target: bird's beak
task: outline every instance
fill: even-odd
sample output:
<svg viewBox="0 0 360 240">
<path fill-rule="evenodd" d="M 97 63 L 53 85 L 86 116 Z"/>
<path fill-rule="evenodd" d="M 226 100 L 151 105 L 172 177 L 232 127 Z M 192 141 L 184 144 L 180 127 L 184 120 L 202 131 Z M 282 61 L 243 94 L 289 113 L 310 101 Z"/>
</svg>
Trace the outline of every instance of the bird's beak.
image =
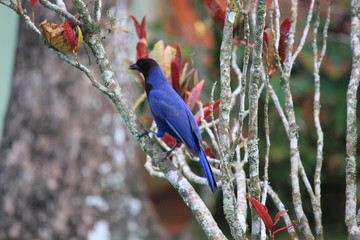
<svg viewBox="0 0 360 240">
<path fill-rule="evenodd" d="M 139 70 L 139 66 L 135 63 L 129 66 L 130 71 L 131 70 Z"/>
</svg>

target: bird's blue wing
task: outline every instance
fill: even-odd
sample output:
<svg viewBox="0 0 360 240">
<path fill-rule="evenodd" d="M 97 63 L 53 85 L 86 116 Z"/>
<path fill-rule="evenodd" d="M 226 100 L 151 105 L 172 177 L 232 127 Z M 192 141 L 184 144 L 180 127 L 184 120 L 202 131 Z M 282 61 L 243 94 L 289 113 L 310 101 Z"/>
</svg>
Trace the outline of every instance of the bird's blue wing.
<svg viewBox="0 0 360 240">
<path fill-rule="evenodd" d="M 192 153 L 196 154 L 196 146 L 201 136 L 197 126 L 197 124 L 192 114 L 182 99 L 178 96 L 176 92 L 155 91 L 156 90 L 151 92 L 151 94 L 148 99 L 150 108 L 159 130 L 164 130 L 183 142 L 189 149 Z"/>
</svg>

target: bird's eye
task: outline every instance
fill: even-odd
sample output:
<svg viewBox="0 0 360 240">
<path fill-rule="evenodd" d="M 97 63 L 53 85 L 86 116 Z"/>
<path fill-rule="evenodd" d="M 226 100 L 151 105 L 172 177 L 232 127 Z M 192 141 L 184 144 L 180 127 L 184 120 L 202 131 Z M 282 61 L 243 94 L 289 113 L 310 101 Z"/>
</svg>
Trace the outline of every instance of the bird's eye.
<svg viewBox="0 0 360 240">
<path fill-rule="evenodd" d="M 137 65 L 142 66 L 144 62 L 142 59 L 138 61 Z"/>
</svg>

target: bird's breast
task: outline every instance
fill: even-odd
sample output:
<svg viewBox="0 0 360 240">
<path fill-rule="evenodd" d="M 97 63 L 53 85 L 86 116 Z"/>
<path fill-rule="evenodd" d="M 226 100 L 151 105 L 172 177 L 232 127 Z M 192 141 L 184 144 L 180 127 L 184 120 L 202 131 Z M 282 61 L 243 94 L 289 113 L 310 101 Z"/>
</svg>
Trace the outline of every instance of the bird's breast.
<svg viewBox="0 0 360 240">
<path fill-rule="evenodd" d="M 153 88 L 152 84 L 148 83 L 145 84 L 145 90 L 148 97 L 150 93 L 150 92 Z"/>
</svg>

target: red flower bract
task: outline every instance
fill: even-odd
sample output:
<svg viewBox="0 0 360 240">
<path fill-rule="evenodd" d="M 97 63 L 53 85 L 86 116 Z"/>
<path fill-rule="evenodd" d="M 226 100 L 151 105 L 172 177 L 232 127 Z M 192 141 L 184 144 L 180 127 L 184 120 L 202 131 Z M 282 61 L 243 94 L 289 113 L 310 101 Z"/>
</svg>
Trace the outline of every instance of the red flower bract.
<svg viewBox="0 0 360 240">
<path fill-rule="evenodd" d="M 146 21 L 146 17 L 144 16 L 140 24 L 137 19 L 132 15 L 130 15 L 134 23 L 134 24 L 139 40 L 136 46 L 136 59 L 142 58 L 146 58 L 149 56 L 148 52 L 146 48 L 147 44 L 146 37 L 146 27 L 145 29 Z"/>
</svg>

